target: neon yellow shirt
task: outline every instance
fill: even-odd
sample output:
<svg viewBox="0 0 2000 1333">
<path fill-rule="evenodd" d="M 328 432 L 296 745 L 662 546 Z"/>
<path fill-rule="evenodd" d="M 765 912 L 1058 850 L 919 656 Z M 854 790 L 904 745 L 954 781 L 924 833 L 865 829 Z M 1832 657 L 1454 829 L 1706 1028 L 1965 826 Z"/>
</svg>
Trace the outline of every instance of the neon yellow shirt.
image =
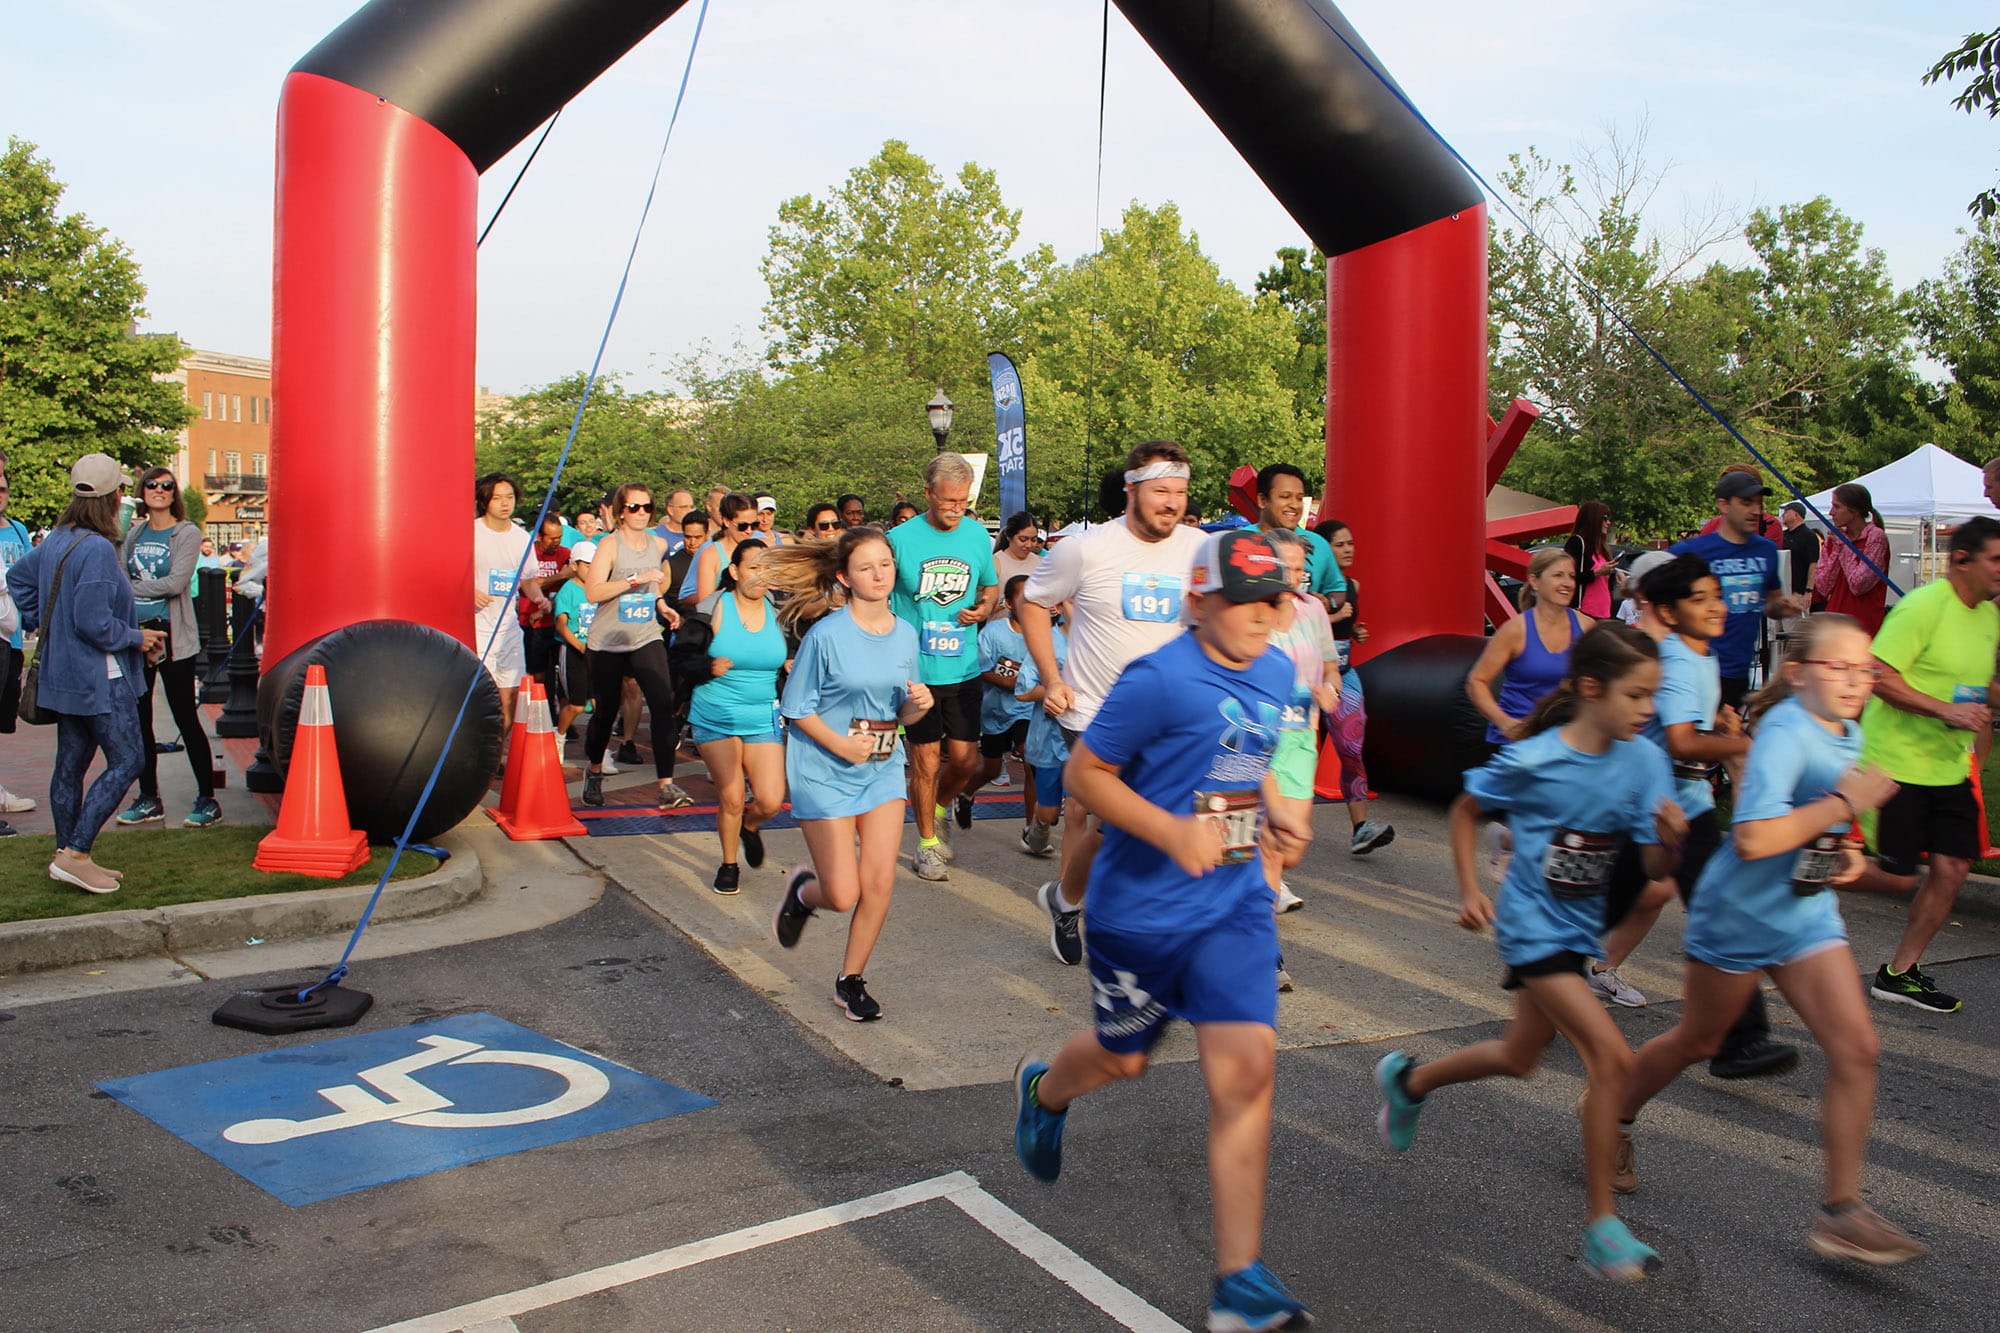
<svg viewBox="0 0 2000 1333">
<path fill-rule="evenodd" d="M 1947 580 L 1941 579 L 1908 593 L 1892 607 L 1873 645 L 1874 656 L 1897 670 L 1912 688 L 1942 702 L 1974 702 L 1984 707 L 1994 674 L 1996 650 L 2000 650 L 2000 610 L 1989 600 L 1968 608 Z M 1968 780 L 1973 732 L 1946 727 L 1943 721 L 1894 708 L 1878 696 L 1870 701 L 1863 714 L 1864 761 L 1875 764 L 1898 782 L 1947 787 Z"/>
</svg>

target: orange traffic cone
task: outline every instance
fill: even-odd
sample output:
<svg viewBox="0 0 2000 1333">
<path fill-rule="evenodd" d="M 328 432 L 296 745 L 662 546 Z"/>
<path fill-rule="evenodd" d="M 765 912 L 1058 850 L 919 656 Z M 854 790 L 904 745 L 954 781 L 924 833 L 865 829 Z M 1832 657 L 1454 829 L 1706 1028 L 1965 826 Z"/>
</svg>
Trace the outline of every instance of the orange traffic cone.
<svg viewBox="0 0 2000 1333">
<path fill-rule="evenodd" d="M 323 665 L 308 665 L 305 689 L 276 831 L 261 840 L 253 863 L 257 869 L 336 879 L 360 867 L 370 858 L 366 835 L 350 826 L 333 733 L 333 719 Z"/>
<path fill-rule="evenodd" d="M 488 812 L 512 840 L 542 840 L 586 835 L 589 829 L 574 815 L 566 791 L 556 737 L 545 696 L 539 684 L 531 684 L 526 705 L 526 732 L 508 757 L 507 783 L 520 774 L 513 804 L 508 804 L 506 782 L 500 806 Z"/>
<path fill-rule="evenodd" d="M 1994 847 L 1982 792 L 1981 775 L 1976 754 L 1971 761 L 1970 776 L 1972 795 L 1979 817 L 1981 857 L 1985 858 L 2000 857 L 2000 848 Z"/>
<path fill-rule="evenodd" d="M 517 693 L 514 722 L 511 728 L 499 804 L 499 810 L 513 811 L 518 803 L 521 773 L 524 767 L 520 761 L 527 754 L 528 716 L 531 710 L 531 699 L 540 693 L 539 684 L 530 678 L 528 684 Z"/>
</svg>

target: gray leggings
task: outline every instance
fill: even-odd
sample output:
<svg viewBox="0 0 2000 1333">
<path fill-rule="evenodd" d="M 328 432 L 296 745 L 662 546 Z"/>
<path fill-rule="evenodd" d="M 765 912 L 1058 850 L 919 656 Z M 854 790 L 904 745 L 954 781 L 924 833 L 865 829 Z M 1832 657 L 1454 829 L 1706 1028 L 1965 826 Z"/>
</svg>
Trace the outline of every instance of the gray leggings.
<svg viewBox="0 0 2000 1333">
<path fill-rule="evenodd" d="M 56 714 L 57 747 L 49 794 L 58 847 L 89 853 L 95 839 L 141 771 L 144 762 L 137 710 L 129 705 L 104 714 L 80 715 Z M 84 790 L 83 781 L 92 760 L 101 748 L 106 758 L 105 770 Z"/>
</svg>

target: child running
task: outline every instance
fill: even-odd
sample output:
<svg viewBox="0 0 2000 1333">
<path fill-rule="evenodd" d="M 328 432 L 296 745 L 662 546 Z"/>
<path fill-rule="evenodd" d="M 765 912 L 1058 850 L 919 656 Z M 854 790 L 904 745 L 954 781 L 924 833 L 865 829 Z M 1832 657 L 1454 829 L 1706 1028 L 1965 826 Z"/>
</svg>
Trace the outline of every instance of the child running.
<svg viewBox="0 0 2000 1333">
<path fill-rule="evenodd" d="M 1688 907 L 1685 1000 L 1678 1025 L 1641 1048 L 1620 1111 L 1629 1189 L 1636 1189 L 1636 1172 L 1630 1168 L 1629 1127 L 1641 1109 L 1687 1066 L 1716 1052 L 1765 971 L 1827 1054 L 1828 1072 L 1821 1105 L 1825 1177 L 1823 1201 L 1807 1242 L 1823 1256 L 1877 1265 L 1897 1264 L 1929 1254 L 1929 1248 L 1875 1212 L 1860 1196 L 1860 1173 L 1875 1100 L 1878 1041 L 1838 904 L 1828 887 L 1857 879 L 1865 866 L 1859 848 L 1843 838 L 1858 813 L 1881 808 L 1898 786 L 1876 769 L 1856 767 L 1862 750 L 1859 718 L 1875 681 L 1868 634 L 1849 616 L 1822 613 L 1803 620 L 1779 676 L 1750 702 L 1758 723 L 1737 800 L 1731 837 L 1710 860 Z"/>
<path fill-rule="evenodd" d="M 1502 987 L 1515 992 L 1515 1014 L 1505 1034 L 1423 1065 L 1397 1050 L 1380 1060 L 1375 1077 L 1384 1102 L 1378 1123 L 1386 1143 L 1399 1153 L 1411 1147 L 1419 1114 L 1436 1088 L 1501 1075 L 1526 1078 L 1558 1031 L 1577 1049 L 1585 1064 L 1588 1088 L 1581 1106 L 1588 1208 L 1583 1260 L 1599 1275 L 1622 1281 L 1640 1280 L 1659 1261 L 1655 1251 L 1635 1239 L 1614 1211 L 1612 1177 L 1618 1142 L 1617 1116 L 1634 1060 L 1631 1049 L 1586 982 L 1584 972 L 1599 945 L 1608 880 L 1624 839 L 1641 844 L 1648 879 L 1668 875 L 1688 824 L 1671 797 L 1671 777 L 1664 753 L 1638 735 L 1651 718 L 1660 671 L 1654 642 L 1630 627 L 1604 622 L 1584 632 L 1573 647 L 1568 675 L 1530 714 L 1524 736 L 1465 777 L 1465 789 L 1449 810 L 1452 849 L 1461 902 L 1459 925 L 1473 931 L 1492 923 L 1506 971 Z M 1479 886 L 1474 860 L 1478 821 L 1485 812 L 1505 812 L 1515 848 L 1496 908 Z"/>
<path fill-rule="evenodd" d="M 1060 817 L 1064 798 L 1063 770 L 1070 748 L 1064 729 L 1041 705 L 1048 690 L 1032 657 L 1023 660 L 1015 685 L 1016 698 L 1032 707 L 1022 753 L 1033 779 L 1029 788 L 1029 826 L 1020 839 L 1023 852 L 1044 858 L 1050 853 L 1053 836 Z M 1051 916 L 1051 942 L 1058 959 L 1072 964 L 1080 960 L 1081 943 L 1075 915 L 1051 911 L 1051 898 L 1060 888 L 1059 881 L 1048 881 L 1037 890 L 1037 900 Z M 1059 672 L 1067 661 L 1068 645 L 1066 633 L 1058 624 L 1050 629 L 1054 657 Z M 1064 955 L 1065 942 L 1080 953 L 1075 959 Z"/>
<path fill-rule="evenodd" d="M 1287 813 L 1286 823 L 1304 830 L 1309 839 L 1318 751 L 1319 720 L 1322 710 L 1337 710 L 1340 692 L 1338 650 L 1325 604 L 1306 591 L 1308 546 L 1296 533 L 1278 528 L 1265 534 L 1285 564 L 1287 581 L 1297 592 L 1280 603 L 1268 643 L 1284 654 L 1293 668 L 1294 681 L 1280 724 L 1280 736 L 1271 761 L 1280 809 Z M 1283 914 L 1305 906 L 1284 880 L 1283 873 L 1301 862 L 1308 845 L 1301 845 L 1282 855 L 1266 847 L 1263 858 L 1265 878 L 1274 895 L 1274 910 Z M 1281 970 L 1280 989 L 1291 990 L 1290 978 Z"/>
<path fill-rule="evenodd" d="M 795 948 L 807 920 L 819 909 L 853 913 L 834 1000 L 854 1022 L 878 1019 L 883 1008 L 866 990 L 863 971 L 884 923 L 892 894 L 906 802 L 905 753 L 898 731 L 932 708 L 931 692 L 917 680 L 916 631 L 892 612 L 888 601 L 895 582 L 895 558 L 880 528 L 847 529 L 834 543 L 798 543 L 767 553 L 761 562 L 767 589 L 788 595 L 779 614 L 784 623 L 820 616 L 800 645 L 779 706 L 792 734 L 785 750 L 786 784 L 812 863 L 792 870 L 774 914 L 773 932 L 781 948 Z"/>
<path fill-rule="evenodd" d="M 984 688 L 980 714 L 980 768 L 965 792 L 957 798 L 955 814 L 960 828 L 971 828 L 975 792 L 1001 775 L 1007 755 L 1022 753 L 1031 714 L 1042 711 L 1016 697 L 1018 673 L 1031 658 L 1016 618 L 1021 591 L 1028 577 L 1019 573 L 1007 579 L 1003 589 L 1004 614 L 984 623 L 978 637 L 978 664 Z M 1023 847 L 1035 855 L 1047 854 L 1046 836 L 1038 852 L 1028 844 L 1035 825 L 1034 774 L 1030 766 L 1024 791 L 1024 824 L 1021 836 Z"/>
<path fill-rule="evenodd" d="M 1263 533 L 1239 529 L 1208 537 L 1196 552 L 1185 601 L 1193 628 L 1127 667 L 1071 753 L 1064 782 L 1108 827 L 1090 870 L 1088 951 L 1096 1029 L 1076 1034 L 1049 1063 L 1024 1057 L 1016 1071 L 1016 1152 L 1029 1174 L 1047 1183 L 1058 1179 L 1065 1112 L 1076 1098 L 1113 1081 L 1138 1077 L 1170 1016 L 1193 1022 L 1209 1101 L 1209 1170 L 1217 1262 L 1208 1326 L 1211 1330 L 1264 1330 L 1310 1323 L 1307 1310 L 1259 1260 L 1275 1071 L 1277 930 L 1259 860 L 1259 810 L 1281 852 L 1304 840 L 1272 802 L 1271 758 L 1292 681 L 1287 662 L 1265 652 L 1278 603 L 1292 595 L 1280 559 Z"/>
</svg>

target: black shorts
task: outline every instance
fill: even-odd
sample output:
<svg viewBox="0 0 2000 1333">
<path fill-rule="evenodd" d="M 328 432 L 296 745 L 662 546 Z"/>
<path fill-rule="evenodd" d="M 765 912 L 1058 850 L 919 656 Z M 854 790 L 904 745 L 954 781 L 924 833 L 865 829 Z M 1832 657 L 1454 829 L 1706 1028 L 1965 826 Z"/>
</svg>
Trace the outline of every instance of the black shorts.
<svg viewBox="0 0 2000 1333">
<path fill-rule="evenodd" d="M 560 683 L 562 695 L 566 702 L 579 705 L 592 698 L 590 675 L 587 654 L 563 642 L 561 646 L 562 672 Z"/>
<path fill-rule="evenodd" d="M 1979 813 L 1968 780 L 1944 787 L 1904 783 L 1879 812 L 1875 844 L 1883 872 L 1899 877 L 1918 874 L 1920 854 L 1927 852 L 1935 856 L 1975 859 L 1979 854 Z"/>
<path fill-rule="evenodd" d="M 905 740 L 912 744 L 935 744 L 942 740 L 970 743 L 980 738 L 979 716 L 985 685 L 978 676 L 953 684 L 935 684 L 928 686 L 933 698 L 933 708 L 922 717 L 905 728 Z"/>
<path fill-rule="evenodd" d="M 1722 831 L 1715 810 L 1711 809 L 1691 819 L 1688 834 L 1682 848 L 1675 879 L 1681 901 L 1686 905 L 1704 868 L 1721 843 Z M 1637 901 L 1647 881 L 1644 871 L 1641 846 L 1628 840 L 1614 865 L 1607 891 L 1604 931 L 1608 933 L 1620 924 Z"/>
<path fill-rule="evenodd" d="M 523 626 L 522 631 L 525 669 L 528 674 L 540 677 L 547 677 L 555 670 L 557 651 L 562 645 L 553 626 Z"/>
<path fill-rule="evenodd" d="M 1028 727 L 1028 720 L 1022 719 L 1013 723 L 1006 731 L 999 733 L 982 733 L 979 742 L 980 754 L 987 758 L 996 758 L 1011 754 L 1018 755 L 1023 747 Z"/>
<path fill-rule="evenodd" d="M 1573 973 L 1581 976 L 1586 975 L 1591 959 L 1575 951 L 1564 950 L 1517 966 L 1509 966 L 1503 975 L 1502 988 L 1509 991 L 1522 988 L 1525 978 Z"/>
</svg>

